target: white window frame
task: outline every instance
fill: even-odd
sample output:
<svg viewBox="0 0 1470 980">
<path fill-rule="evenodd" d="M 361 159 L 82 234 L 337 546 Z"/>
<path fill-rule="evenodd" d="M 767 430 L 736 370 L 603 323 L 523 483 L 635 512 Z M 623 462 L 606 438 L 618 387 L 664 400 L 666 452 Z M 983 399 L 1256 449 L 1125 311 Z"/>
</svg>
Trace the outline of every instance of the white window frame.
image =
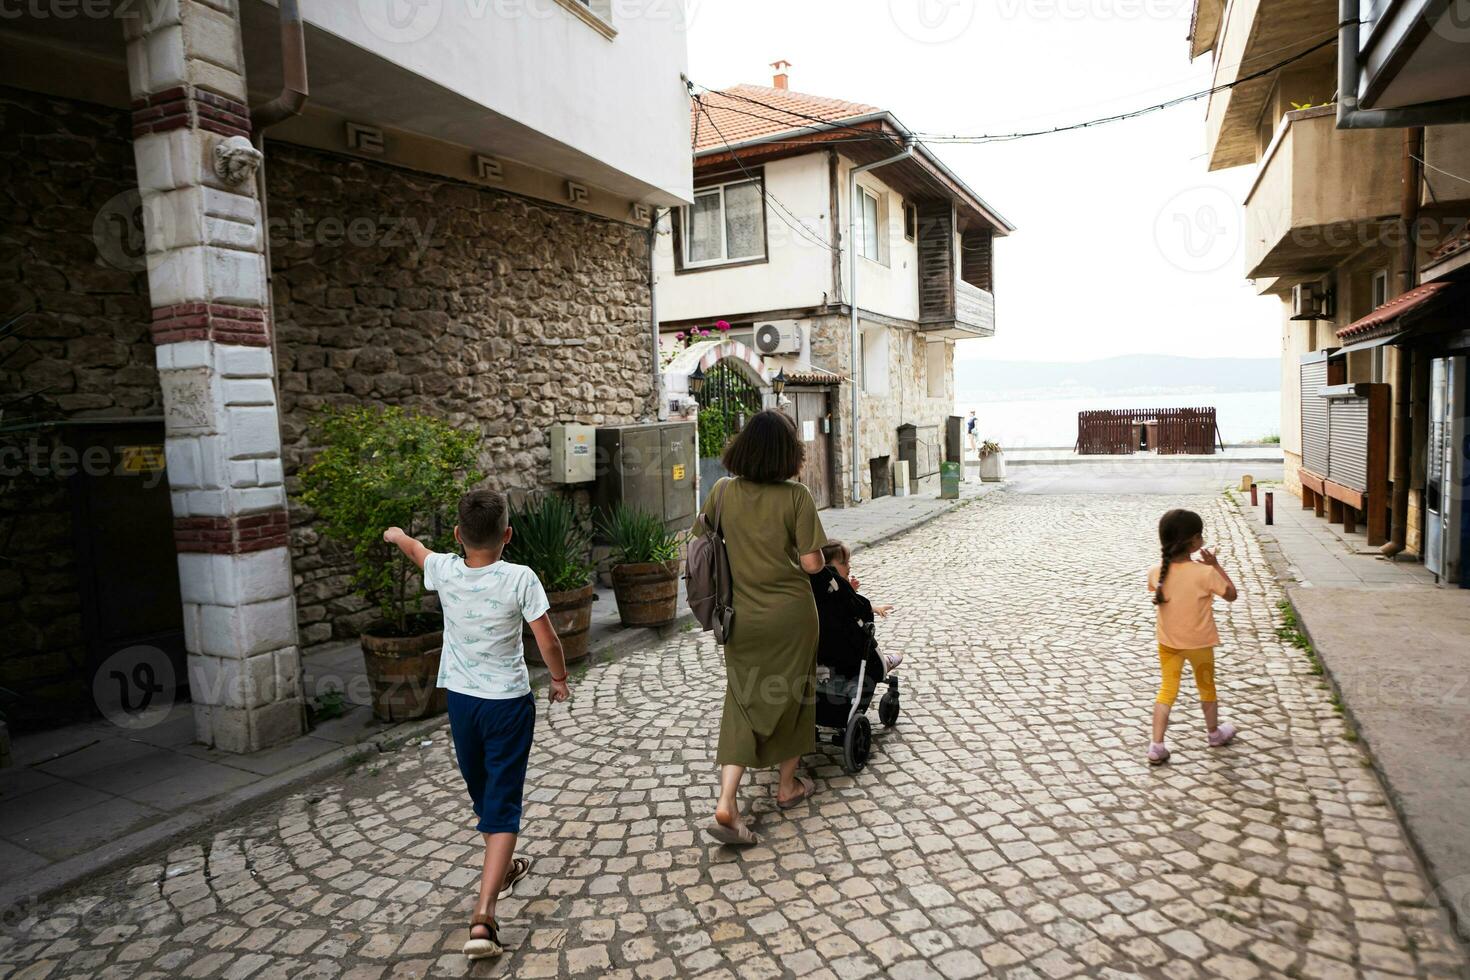
<svg viewBox="0 0 1470 980">
<path fill-rule="evenodd" d="M 717 192 L 720 198 L 719 217 L 721 257 L 712 259 L 694 260 L 690 258 L 692 206 L 680 206 L 679 213 L 681 240 L 681 262 L 684 269 L 695 269 L 763 261 L 767 258 L 765 198 L 762 176 L 758 175 L 753 179 L 742 176 L 738 179 L 697 187 L 693 195 L 696 200 Z M 732 258 L 728 257 L 729 235 L 726 214 L 725 196 L 728 187 L 754 184 L 760 192 L 760 229 L 762 246 L 760 251 L 751 255 Z"/>
<path fill-rule="evenodd" d="M 609 40 L 613 40 L 617 35 L 617 30 L 613 23 L 613 0 L 555 0 L 559 4 Z"/>
<path fill-rule="evenodd" d="M 1370 282 L 1370 297 L 1371 309 L 1377 309 L 1389 300 L 1389 270 L 1385 268 L 1373 272 Z M 1386 347 L 1381 344 L 1370 351 L 1370 382 L 1375 383 L 1384 383 L 1386 371 Z"/>
<path fill-rule="evenodd" d="M 855 236 L 855 244 L 858 255 L 871 261 L 882 264 L 886 263 L 885 218 L 884 194 L 861 184 L 857 185 L 858 197 L 851 205 L 856 209 Z M 875 254 L 869 254 L 867 248 L 866 202 L 869 198 L 873 201 L 875 218 L 874 238 Z"/>
</svg>

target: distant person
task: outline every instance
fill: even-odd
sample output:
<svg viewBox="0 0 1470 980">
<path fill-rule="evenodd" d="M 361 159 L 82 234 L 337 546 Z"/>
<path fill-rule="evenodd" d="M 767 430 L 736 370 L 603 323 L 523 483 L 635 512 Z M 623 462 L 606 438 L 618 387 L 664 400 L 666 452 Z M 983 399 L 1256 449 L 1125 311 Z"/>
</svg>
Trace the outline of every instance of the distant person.
<svg viewBox="0 0 1470 980">
<path fill-rule="evenodd" d="M 971 410 L 968 417 L 966 427 L 966 438 L 970 451 L 978 457 L 979 451 L 978 418 L 975 410 Z"/>
<path fill-rule="evenodd" d="M 1158 614 L 1156 630 L 1162 678 L 1153 712 L 1152 740 L 1146 757 L 1154 766 L 1166 762 L 1171 754 L 1164 743 L 1171 709 L 1179 690 L 1184 662 L 1188 660 L 1198 692 L 1211 748 L 1224 747 L 1237 733 L 1233 724 L 1218 725 L 1218 705 L 1214 674 L 1214 647 L 1220 643 L 1213 611 L 1213 600 L 1217 595 L 1232 603 L 1237 599 L 1237 589 L 1212 552 L 1203 548 L 1203 521 L 1197 513 L 1176 508 L 1167 512 L 1160 521 L 1161 564 L 1150 570 L 1148 582 Z M 1197 551 L 1201 557 L 1196 561 L 1189 557 Z"/>
<path fill-rule="evenodd" d="M 438 685 L 448 689 L 448 717 L 456 756 L 484 842 L 483 872 L 464 954 L 472 961 L 501 955 L 503 951 L 495 918 L 496 902 L 530 871 L 530 859 L 513 857 L 522 813 L 523 792 L 535 721 L 535 705 L 522 646 L 522 623 L 528 623 L 550 673 L 549 697 L 555 703 L 570 696 L 563 648 L 548 615 L 548 600 L 541 582 L 528 567 L 500 560 L 511 535 L 506 498 L 496 490 L 476 490 L 461 497 L 454 534 L 465 555 L 435 553 L 396 526 L 385 530 L 383 537 L 422 569 L 424 589 L 438 593 L 444 620 L 444 640 Z"/>
</svg>

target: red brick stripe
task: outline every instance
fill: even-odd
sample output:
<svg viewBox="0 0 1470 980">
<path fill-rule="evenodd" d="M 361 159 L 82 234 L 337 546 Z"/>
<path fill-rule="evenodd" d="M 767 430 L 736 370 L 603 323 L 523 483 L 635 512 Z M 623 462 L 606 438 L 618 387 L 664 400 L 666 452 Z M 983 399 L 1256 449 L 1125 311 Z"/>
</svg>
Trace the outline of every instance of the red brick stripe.
<svg viewBox="0 0 1470 980">
<path fill-rule="evenodd" d="M 187 128 L 192 126 L 227 136 L 241 135 L 249 137 L 251 126 L 248 106 L 238 101 L 191 86 L 176 86 L 169 89 L 132 100 L 133 137 Z"/>
<path fill-rule="evenodd" d="M 174 534 L 177 552 L 192 553 L 241 554 L 287 546 L 289 525 L 287 511 L 282 509 L 234 517 L 175 517 L 174 522 Z"/>
<path fill-rule="evenodd" d="M 269 330 L 264 311 L 260 309 L 199 302 L 154 308 L 151 328 L 154 345 L 203 340 L 246 346 L 268 346 L 270 342 Z"/>
</svg>

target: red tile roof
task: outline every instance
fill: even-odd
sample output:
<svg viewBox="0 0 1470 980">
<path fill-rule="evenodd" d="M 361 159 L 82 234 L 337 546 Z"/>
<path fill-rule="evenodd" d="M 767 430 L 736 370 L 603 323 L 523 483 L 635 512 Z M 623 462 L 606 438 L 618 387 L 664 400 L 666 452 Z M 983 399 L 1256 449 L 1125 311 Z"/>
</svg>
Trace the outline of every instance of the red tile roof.
<svg viewBox="0 0 1470 980">
<path fill-rule="evenodd" d="M 1360 319 L 1337 331 L 1338 339 L 1343 341 L 1364 339 L 1388 332 L 1408 314 L 1422 310 L 1437 299 L 1455 284 L 1444 281 L 1421 285 L 1391 300 Z"/>
<path fill-rule="evenodd" d="M 692 104 L 693 149 L 696 153 L 752 140 L 800 130 L 809 132 L 806 127 L 847 120 L 883 111 L 869 105 L 763 86 L 742 84 L 721 91 L 702 93 L 701 99 L 709 114 L 700 113 L 698 104 Z"/>
</svg>

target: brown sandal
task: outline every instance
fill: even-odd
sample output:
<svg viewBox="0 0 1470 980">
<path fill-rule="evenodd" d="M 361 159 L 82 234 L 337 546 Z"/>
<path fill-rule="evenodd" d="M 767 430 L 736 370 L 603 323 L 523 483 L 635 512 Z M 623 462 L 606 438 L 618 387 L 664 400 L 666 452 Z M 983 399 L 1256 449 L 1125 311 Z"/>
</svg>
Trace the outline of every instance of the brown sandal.
<svg viewBox="0 0 1470 980">
<path fill-rule="evenodd" d="M 477 913 L 472 916 L 471 922 L 470 935 L 463 947 L 463 953 L 471 961 L 499 956 L 504 951 L 498 937 L 498 929 L 492 917 Z M 474 929 L 482 926 L 488 933 L 488 938 L 474 936 Z"/>
<path fill-rule="evenodd" d="M 777 792 L 777 807 L 782 810 L 788 810 L 808 801 L 817 791 L 815 783 L 809 778 L 805 776 L 801 776 L 797 778 L 802 790 L 790 799 L 782 802 L 779 797 L 779 788 Z"/>
</svg>

